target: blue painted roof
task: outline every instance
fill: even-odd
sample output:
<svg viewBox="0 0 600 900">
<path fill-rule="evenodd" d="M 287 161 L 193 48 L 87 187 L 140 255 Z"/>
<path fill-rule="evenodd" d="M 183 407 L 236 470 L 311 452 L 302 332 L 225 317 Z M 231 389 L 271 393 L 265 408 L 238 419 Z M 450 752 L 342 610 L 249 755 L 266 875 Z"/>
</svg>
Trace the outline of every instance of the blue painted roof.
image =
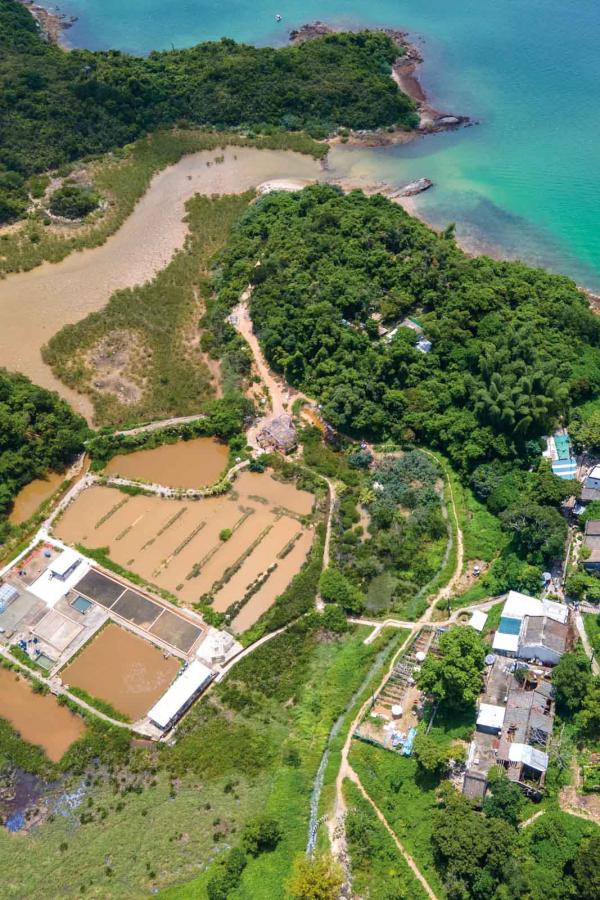
<svg viewBox="0 0 600 900">
<path fill-rule="evenodd" d="M 559 461 L 560 460 L 569 460 L 571 456 L 570 441 L 568 434 L 554 435 L 554 441 Z"/>
<path fill-rule="evenodd" d="M 573 479 L 576 474 L 577 465 L 575 460 L 571 458 L 566 459 L 560 459 L 552 462 L 552 472 L 563 479 Z"/>
</svg>

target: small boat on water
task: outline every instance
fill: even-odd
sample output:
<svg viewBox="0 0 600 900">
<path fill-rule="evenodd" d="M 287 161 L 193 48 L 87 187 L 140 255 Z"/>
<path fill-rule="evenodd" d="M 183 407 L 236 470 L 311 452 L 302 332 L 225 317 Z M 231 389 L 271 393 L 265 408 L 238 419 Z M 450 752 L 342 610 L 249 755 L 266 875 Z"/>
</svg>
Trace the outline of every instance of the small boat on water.
<svg viewBox="0 0 600 900">
<path fill-rule="evenodd" d="M 282 16 L 280 14 L 276 14 L 275 18 L 277 22 L 283 21 L 282 20 Z"/>
</svg>

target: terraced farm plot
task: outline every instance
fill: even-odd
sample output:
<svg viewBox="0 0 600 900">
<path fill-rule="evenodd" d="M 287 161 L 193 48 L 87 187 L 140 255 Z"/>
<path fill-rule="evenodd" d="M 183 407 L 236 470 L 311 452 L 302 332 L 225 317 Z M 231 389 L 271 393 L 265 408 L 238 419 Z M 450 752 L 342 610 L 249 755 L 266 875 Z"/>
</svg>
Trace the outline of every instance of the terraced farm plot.
<svg viewBox="0 0 600 900">
<path fill-rule="evenodd" d="M 313 537 L 313 529 L 303 526 L 300 516 L 309 515 L 314 505 L 314 495 L 299 490 L 291 483 L 279 482 L 266 473 L 242 472 L 234 483 L 234 489 L 227 495 L 197 500 L 176 500 L 153 496 L 128 496 L 113 488 L 95 485 L 81 493 L 66 511 L 56 527 L 56 535 L 66 542 L 92 548 L 106 547 L 111 560 L 175 595 L 181 603 L 190 606 L 212 593 L 216 594 L 215 610 L 222 611 L 242 600 L 249 587 L 275 563 L 277 568 L 257 592 L 240 622 L 246 621 L 270 606 L 301 567 Z M 118 588 L 92 583 L 95 573 L 89 573 L 90 590 L 82 592 L 138 625 L 153 631 L 153 623 L 161 609 L 154 610 L 150 600 L 135 601 L 139 609 L 129 608 L 133 601 Z M 156 622 L 157 637 L 165 623 Z M 222 539 L 223 532 L 232 532 L 227 540 Z M 288 552 L 282 559 L 277 558 L 287 548 Z M 297 543 L 289 550 L 292 541 L 297 538 Z"/>
<path fill-rule="evenodd" d="M 294 576 L 300 569 L 310 551 L 313 539 L 313 532 L 310 528 L 303 531 L 300 537 L 295 543 L 291 551 L 281 560 L 277 560 L 277 567 L 255 594 L 253 594 L 232 622 L 232 627 L 236 633 L 240 633 L 251 627 L 263 613 L 273 605 L 275 601 L 285 590 Z"/>
<path fill-rule="evenodd" d="M 213 602 L 213 607 L 217 612 L 225 611 L 231 604 L 240 600 L 253 582 L 273 564 L 277 561 L 277 556 L 301 530 L 299 524 L 294 520 L 286 517 L 282 517 L 271 524 L 269 531 L 246 558 L 239 569 L 217 593 Z"/>
</svg>

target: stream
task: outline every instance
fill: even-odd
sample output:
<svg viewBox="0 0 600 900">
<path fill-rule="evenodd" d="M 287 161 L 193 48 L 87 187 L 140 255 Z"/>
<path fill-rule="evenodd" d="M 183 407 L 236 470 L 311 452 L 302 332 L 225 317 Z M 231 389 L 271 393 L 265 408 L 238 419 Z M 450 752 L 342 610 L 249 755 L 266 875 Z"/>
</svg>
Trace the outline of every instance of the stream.
<svg viewBox="0 0 600 900">
<path fill-rule="evenodd" d="M 344 710 L 333 724 L 316 775 L 310 799 L 310 812 L 306 853 L 312 855 L 316 847 L 317 835 L 319 823 L 318 811 L 325 773 L 329 759 L 331 744 L 339 732 L 341 726 L 348 712 L 386 659 L 389 649 L 389 644 L 378 653 L 362 683 L 353 694 Z"/>
</svg>

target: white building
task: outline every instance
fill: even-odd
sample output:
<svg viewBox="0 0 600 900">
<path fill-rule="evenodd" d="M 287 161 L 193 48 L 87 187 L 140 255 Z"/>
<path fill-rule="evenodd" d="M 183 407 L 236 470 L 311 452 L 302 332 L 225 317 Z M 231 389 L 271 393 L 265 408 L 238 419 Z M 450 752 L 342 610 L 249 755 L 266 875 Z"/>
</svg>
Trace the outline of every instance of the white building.
<svg viewBox="0 0 600 900">
<path fill-rule="evenodd" d="M 194 660 L 189 666 L 182 671 L 168 689 L 150 710 L 148 716 L 152 722 L 162 730 L 168 730 L 175 722 L 191 704 L 196 697 L 208 686 L 215 676 L 214 672 L 198 660 Z"/>
<path fill-rule="evenodd" d="M 519 648 L 523 642 L 525 620 L 529 618 L 546 618 L 554 622 L 566 625 L 569 613 L 568 607 L 564 604 L 545 599 L 540 600 L 516 591 L 510 591 L 502 611 L 500 622 L 493 641 L 493 648 L 496 652 L 511 656 L 521 656 L 521 658 L 535 658 L 521 655 Z"/>
<path fill-rule="evenodd" d="M 488 617 L 487 613 L 481 610 L 475 610 L 472 614 L 468 624 L 472 627 L 478 632 L 482 632 L 485 626 Z"/>
<path fill-rule="evenodd" d="M 481 703 L 479 709 L 476 724 L 477 730 L 489 733 L 497 734 L 501 731 L 505 716 L 506 708 L 501 706 L 485 703 Z"/>
<path fill-rule="evenodd" d="M 37 578 L 29 588 L 29 592 L 45 602 L 51 608 L 86 574 L 90 567 L 88 562 L 78 553 L 74 549 L 67 548 L 62 551 L 54 561 L 50 562 L 44 573 Z"/>
</svg>

